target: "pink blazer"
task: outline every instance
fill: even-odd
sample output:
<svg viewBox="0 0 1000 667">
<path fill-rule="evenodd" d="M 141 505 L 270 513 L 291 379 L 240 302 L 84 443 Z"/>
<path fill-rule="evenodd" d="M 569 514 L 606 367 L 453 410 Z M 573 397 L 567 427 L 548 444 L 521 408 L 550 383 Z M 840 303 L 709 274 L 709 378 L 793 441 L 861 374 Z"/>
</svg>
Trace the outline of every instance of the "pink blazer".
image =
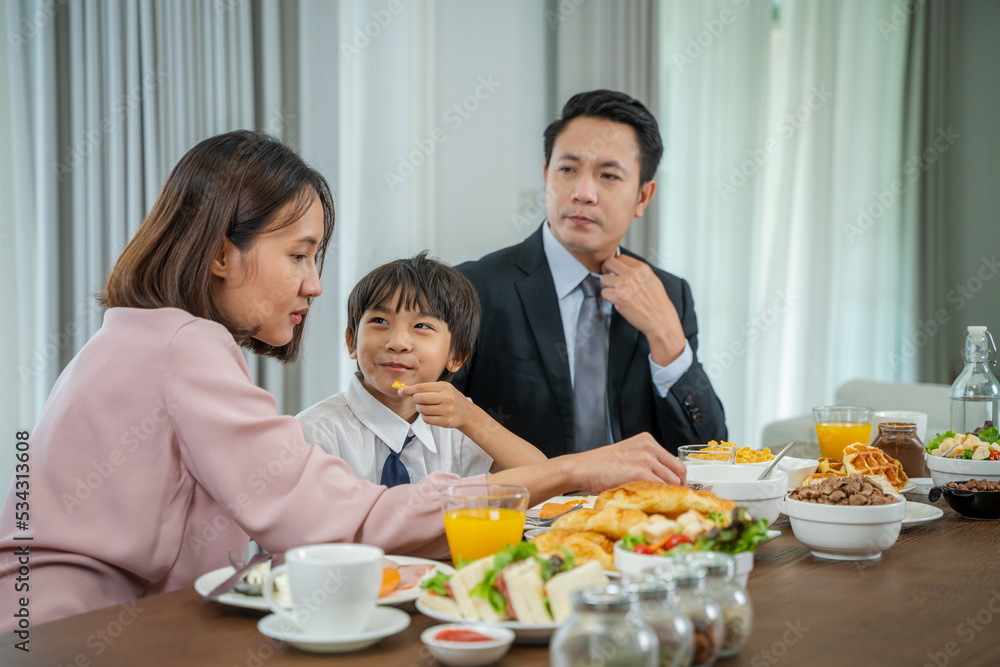
<svg viewBox="0 0 1000 667">
<path fill-rule="evenodd" d="M 228 564 L 228 551 L 243 552 L 250 536 L 270 552 L 280 552 L 305 543 L 356 542 L 378 545 L 388 553 L 443 556 L 447 553 L 437 489 L 460 480 L 453 474 L 435 473 L 417 484 L 388 488 L 357 479 L 343 461 L 306 442 L 298 421 L 278 414 L 273 396 L 254 385 L 238 345 L 223 326 L 176 309 L 112 309 L 106 313 L 104 325 L 61 374 L 30 437 L 30 531 L 16 531 L 12 520 L 0 522 L 0 591 L 14 592 L 18 567 L 15 549 L 30 546 L 30 588 L 15 595 L 29 597 L 33 624 L 192 585 L 199 575 Z M 16 500 L 13 485 L 7 496 L 2 516 L 12 519 Z M 13 617 L 0 619 L 0 632 L 14 630 Z M 14 536 L 33 536 L 33 541 L 13 541 Z"/>
</svg>

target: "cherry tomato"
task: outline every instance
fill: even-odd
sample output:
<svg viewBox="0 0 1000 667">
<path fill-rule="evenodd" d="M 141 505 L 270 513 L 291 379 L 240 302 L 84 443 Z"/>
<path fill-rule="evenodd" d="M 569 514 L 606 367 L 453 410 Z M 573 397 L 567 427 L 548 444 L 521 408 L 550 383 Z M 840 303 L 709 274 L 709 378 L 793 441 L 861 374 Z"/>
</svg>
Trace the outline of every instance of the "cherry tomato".
<svg viewBox="0 0 1000 667">
<path fill-rule="evenodd" d="M 993 450 L 992 452 L 991 450 L 989 456 L 990 460 L 1000 460 L 1000 451 Z"/>
<path fill-rule="evenodd" d="M 669 551 L 678 545 L 684 543 L 691 543 L 693 540 L 689 536 L 682 534 L 677 534 L 670 537 L 663 546 L 665 551 Z"/>
<path fill-rule="evenodd" d="M 634 546 L 633 552 L 639 554 L 650 555 L 654 554 L 654 550 L 647 544 L 641 543 Z"/>
</svg>

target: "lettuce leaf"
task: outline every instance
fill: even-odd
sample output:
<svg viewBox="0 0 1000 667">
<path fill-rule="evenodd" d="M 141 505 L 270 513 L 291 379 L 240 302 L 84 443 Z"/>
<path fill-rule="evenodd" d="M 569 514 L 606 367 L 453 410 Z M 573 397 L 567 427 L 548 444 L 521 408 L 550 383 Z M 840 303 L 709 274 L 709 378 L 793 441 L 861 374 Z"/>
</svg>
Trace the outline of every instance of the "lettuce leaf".
<svg viewBox="0 0 1000 667">
<path fill-rule="evenodd" d="M 641 544 L 646 544 L 648 543 L 645 537 L 641 534 L 635 533 L 637 534 L 627 534 L 622 538 L 621 543 L 622 548 L 629 552 L 633 551 L 636 545 Z"/>
<path fill-rule="evenodd" d="M 527 559 L 537 554 L 537 546 L 531 542 L 523 541 L 516 545 L 508 545 L 494 556 L 493 567 L 487 571 L 484 579 L 471 590 L 469 594 L 485 599 L 495 611 L 502 614 L 506 612 L 506 600 L 503 595 L 495 586 L 496 580 L 500 572 L 510 564 Z"/>
<path fill-rule="evenodd" d="M 924 449 L 925 452 L 929 454 L 934 450 L 939 448 L 942 442 L 947 438 L 954 438 L 957 434 L 953 431 L 949 430 L 936 436 L 928 442 Z"/>
<path fill-rule="evenodd" d="M 762 518 L 754 520 L 744 507 L 737 507 L 732 514 L 732 520 L 729 526 L 712 531 L 697 538 L 697 550 L 702 551 L 713 551 L 730 554 L 752 551 L 761 543 L 767 540 L 767 520 Z"/>
<path fill-rule="evenodd" d="M 981 430 L 977 437 L 982 441 L 990 443 L 997 443 L 1000 439 L 1000 429 L 996 426 L 991 426 Z"/>
<path fill-rule="evenodd" d="M 452 575 L 446 574 L 439 570 L 435 575 L 420 583 L 421 588 L 442 596 L 448 596 L 448 592 L 445 585 L 450 579 Z"/>
</svg>

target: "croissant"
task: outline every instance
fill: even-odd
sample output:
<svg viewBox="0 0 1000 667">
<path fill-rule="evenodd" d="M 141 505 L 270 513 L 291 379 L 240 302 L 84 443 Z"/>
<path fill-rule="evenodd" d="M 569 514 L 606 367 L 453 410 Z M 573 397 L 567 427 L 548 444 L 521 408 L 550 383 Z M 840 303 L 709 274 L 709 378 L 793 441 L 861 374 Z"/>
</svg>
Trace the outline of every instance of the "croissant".
<svg viewBox="0 0 1000 667">
<path fill-rule="evenodd" d="M 591 531 L 599 533 L 615 540 L 621 539 L 633 527 L 646 521 L 648 515 L 643 511 L 613 507 L 607 507 L 601 510 L 583 509 L 577 510 L 559 518 L 553 523 L 553 528 L 577 531 Z"/>
<path fill-rule="evenodd" d="M 615 570 L 613 558 L 611 554 L 613 543 L 605 536 L 590 532 L 580 532 L 554 529 L 531 540 L 538 548 L 539 553 L 563 555 L 561 547 L 568 549 L 573 555 L 577 566 L 595 559 L 604 570 Z"/>
<path fill-rule="evenodd" d="M 711 492 L 703 491 L 695 491 L 684 486 L 672 485 L 660 482 L 642 481 L 634 481 L 603 492 L 598 496 L 594 506 L 596 510 L 615 508 L 640 510 L 649 514 L 661 514 L 673 519 L 689 510 L 696 510 L 706 515 L 712 512 L 728 514 L 738 506 L 734 501 L 720 498 Z"/>
</svg>

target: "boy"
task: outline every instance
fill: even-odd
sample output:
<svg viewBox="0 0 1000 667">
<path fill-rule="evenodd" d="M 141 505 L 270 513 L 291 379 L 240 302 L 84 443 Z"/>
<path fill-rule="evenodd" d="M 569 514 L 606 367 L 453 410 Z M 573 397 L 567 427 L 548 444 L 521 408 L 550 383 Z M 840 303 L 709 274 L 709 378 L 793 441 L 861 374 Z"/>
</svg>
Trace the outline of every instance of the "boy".
<svg viewBox="0 0 1000 667">
<path fill-rule="evenodd" d="M 351 359 L 357 360 L 358 370 L 346 391 L 332 396 L 298 414 L 307 440 L 344 460 L 358 477 L 389 486 L 415 482 L 436 471 L 452 472 L 466 477 L 542 461 L 546 458 L 538 449 L 508 431 L 446 381 L 468 360 L 479 331 L 480 307 L 475 288 L 461 273 L 427 257 L 426 250 L 413 258 L 394 261 L 373 270 L 356 285 L 349 296 L 346 340 Z"/>
</svg>

